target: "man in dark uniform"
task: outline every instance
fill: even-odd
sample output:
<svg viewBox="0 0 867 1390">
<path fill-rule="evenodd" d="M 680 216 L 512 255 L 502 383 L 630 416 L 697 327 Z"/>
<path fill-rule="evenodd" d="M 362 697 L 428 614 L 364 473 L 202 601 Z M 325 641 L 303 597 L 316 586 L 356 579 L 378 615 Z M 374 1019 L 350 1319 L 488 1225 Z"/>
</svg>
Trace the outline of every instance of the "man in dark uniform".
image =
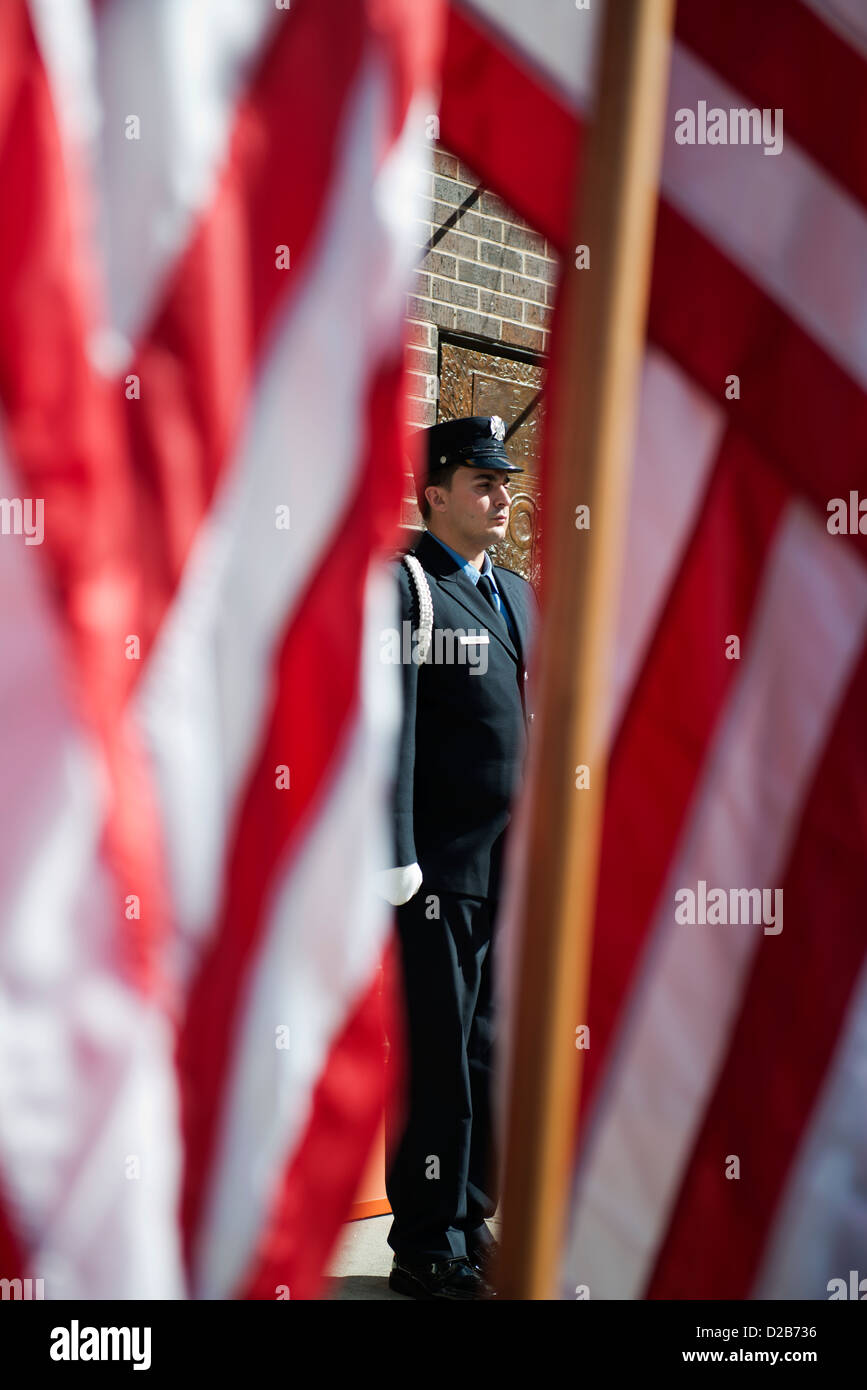
<svg viewBox="0 0 867 1390">
<path fill-rule="evenodd" d="M 492 564 L 486 548 L 505 536 L 510 504 L 509 475 L 522 472 L 505 453 L 503 423 L 496 415 L 444 422 L 427 431 L 427 481 L 419 501 L 427 529 L 412 551 L 424 574 L 418 583 L 402 561 L 398 568 L 403 622 L 417 633 L 423 613 L 419 587 L 433 599 L 433 639 L 427 660 L 404 662 L 404 715 L 395 798 L 396 866 L 384 875 L 383 891 L 395 905 L 404 974 L 410 1075 L 404 1128 L 396 1115 L 387 1116 L 387 1191 L 394 1218 L 388 1240 L 395 1253 L 389 1287 L 412 1297 L 461 1299 L 491 1297 L 488 1280 L 494 1242 L 485 1221 L 496 1209 L 496 1184 L 490 1095 L 493 1035 L 492 962 L 505 835 L 525 756 L 528 721 L 526 669 L 536 606 L 531 586 L 515 572 Z"/>
</svg>

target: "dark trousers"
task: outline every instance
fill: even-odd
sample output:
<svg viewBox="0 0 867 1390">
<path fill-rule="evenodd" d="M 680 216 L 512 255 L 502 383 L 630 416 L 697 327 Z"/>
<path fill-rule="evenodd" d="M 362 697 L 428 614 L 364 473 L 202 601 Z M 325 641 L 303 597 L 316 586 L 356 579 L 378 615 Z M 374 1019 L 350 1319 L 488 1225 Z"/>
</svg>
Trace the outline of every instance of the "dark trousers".
<svg viewBox="0 0 867 1390">
<path fill-rule="evenodd" d="M 386 1188 L 394 1219 L 387 1241 L 400 1258 L 415 1261 L 447 1259 L 476 1253 L 492 1240 L 484 1221 L 496 1208 L 496 1183 L 491 1104 L 493 1039 L 492 958 L 496 905 L 492 900 L 438 893 L 439 916 L 428 916 L 433 890 L 425 883 L 411 901 L 396 910 L 406 1002 L 409 1079 L 404 1114 L 386 1114 Z"/>
</svg>

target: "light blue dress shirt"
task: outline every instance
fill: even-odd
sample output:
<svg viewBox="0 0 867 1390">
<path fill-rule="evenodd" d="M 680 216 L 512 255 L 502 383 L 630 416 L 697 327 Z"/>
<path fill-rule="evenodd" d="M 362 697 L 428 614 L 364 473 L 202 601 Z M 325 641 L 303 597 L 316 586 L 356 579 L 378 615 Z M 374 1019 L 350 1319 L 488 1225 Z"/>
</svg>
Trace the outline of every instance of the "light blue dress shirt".
<svg viewBox="0 0 867 1390">
<path fill-rule="evenodd" d="M 493 571 L 493 567 L 489 554 L 485 551 L 484 558 L 481 571 L 430 531 L 427 533 L 447 551 L 463 570 L 474 586 L 478 584 L 480 578 L 483 574 L 489 578 L 493 592 L 495 605 L 503 618 L 513 642 L 517 642 L 515 630 L 507 608 L 501 598 Z"/>
</svg>

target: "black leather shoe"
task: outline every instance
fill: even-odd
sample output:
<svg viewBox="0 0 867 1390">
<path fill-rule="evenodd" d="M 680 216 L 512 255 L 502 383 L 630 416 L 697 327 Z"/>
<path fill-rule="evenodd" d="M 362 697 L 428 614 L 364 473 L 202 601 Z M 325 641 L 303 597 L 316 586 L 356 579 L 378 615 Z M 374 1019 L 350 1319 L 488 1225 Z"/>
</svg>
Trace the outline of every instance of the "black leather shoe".
<svg viewBox="0 0 867 1390">
<path fill-rule="evenodd" d="M 389 1279 L 389 1288 L 403 1295 L 420 1300 L 441 1299 L 461 1301 L 493 1298 L 495 1294 L 478 1270 L 464 1257 L 448 1260 L 409 1265 L 399 1262 L 395 1255 Z"/>
<path fill-rule="evenodd" d="M 492 1239 L 489 1243 L 470 1252 L 468 1257 L 470 1262 L 486 1281 L 490 1283 L 499 1248 L 498 1242 Z"/>
</svg>

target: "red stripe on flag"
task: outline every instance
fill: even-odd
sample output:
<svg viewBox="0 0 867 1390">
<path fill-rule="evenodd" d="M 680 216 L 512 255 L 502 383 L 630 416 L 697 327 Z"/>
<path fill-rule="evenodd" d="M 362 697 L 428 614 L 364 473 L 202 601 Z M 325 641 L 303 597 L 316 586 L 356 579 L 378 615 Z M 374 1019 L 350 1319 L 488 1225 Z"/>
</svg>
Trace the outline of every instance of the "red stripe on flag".
<svg viewBox="0 0 867 1390">
<path fill-rule="evenodd" d="M 400 967 L 395 938 L 390 938 L 382 964 L 332 1048 L 314 1093 L 311 1117 L 301 1143 L 293 1157 L 283 1181 L 255 1263 L 238 1296 L 248 1299 L 275 1299 L 279 1285 L 288 1285 L 291 1299 L 312 1299 L 320 1296 L 323 1271 L 355 1194 L 385 1106 L 401 1085 L 406 1053 L 402 1032 Z M 385 1038 L 390 1044 L 387 1066 L 382 1059 Z"/>
<path fill-rule="evenodd" d="M 604 817 L 589 997 L 589 1024 L 593 1046 L 587 1053 L 581 1099 L 582 1114 L 593 1098 L 658 902 L 702 769 L 704 756 L 737 672 L 737 663 L 725 659 L 726 636 L 736 632 L 746 642 L 764 563 L 788 495 L 745 438 L 729 433 L 724 440 L 703 504 L 697 509 L 697 526 L 676 573 L 623 718 L 611 758 Z M 624 846 L 629 846 L 629 873 L 623 873 Z M 683 680 L 685 653 L 689 654 L 690 680 Z"/>
<path fill-rule="evenodd" d="M 85 198 L 65 160 L 51 94 L 25 4 L 12 0 L 3 9 L 0 49 L 0 182 L 15 213 L 0 219 L 0 395 L 6 415 L 7 436 L 23 496 L 44 501 L 45 546 L 29 551 L 33 563 L 48 566 L 50 587 L 63 620 L 75 693 L 83 715 L 96 729 L 110 772 L 106 842 L 118 879 L 118 929 L 123 931 L 126 961 L 142 984 L 156 984 L 156 948 L 167 923 L 159 829 L 143 755 L 130 728 L 123 727 L 123 710 L 140 664 L 126 657 L 126 635 L 142 633 L 134 496 L 125 454 L 118 392 L 99 377 L 87 359 L 86 342 L 95 317 L 88 302 L 89 268 L 82 265 L 69 202 Z M 140 918 L 127 921 L 121 916 L 123 894 L 136 893 L 144 907 Z"/>
<path fill-rule="evenodd" d="M 810 501 L 825 521 L 830 497 L 848 498 L 850 489 L 863 489 L 867 472 L 867 394 L 757 284 L 741 272 L 710 241 L 669 205 L 660 203 L 648 325 L 648 336 L 727 410 L 732 425 L 749 435 L 767 462 L 781 471 L 789 485 Z M 743 387 L 740 401 L 724 399 L 726 376 L 739 374 Z M 867 536 L 857 535 L 846 538 L 867 559 Z"/>
<path fill-rule="evenodd" d="M 328 794 L 345 748 L 357 702 L 364 585 L 370 558 L 396 530 L 402 487 L 402 465 L 397 417 L 403 366 L 395 361 L 382 367 L 371 385 L 366 428 L 356 486 L 336 520 L 332 536 L 302 595 L 275 664 L 276 697 L 263 743 L 242 804 L 218 928 L 192 986 L 178 1048 L 187 1159 L 182 1208 L 184 1236 L 190 1250 L 202 1213 L 244 988 L 263 931 L 276 873 L 287 873 L 287 857 L 303 844 L 303 831 Z M 292 797 L 275 788 L 275 767 L 285 764 L 292 768 Z M 323 649 L 330 654 L 326 673 L 321 660 Z"/>
<path fill-rule="evenodd" d="M 688 377 L 699 382 L 729 414 L 734 426 L 750 434 L 765 457 L 826 517 L 828 500 L 863 488 L 867 442 L 867 395 L 782 308 L 677 211 L 660 200 L 648 322 L 648 340 L 665 349 Z M 442 139 L 474 168 L 478 176 L 564 251 L 569 243 L 569 203 L 582 134 L 581 121 L 496 32 L 474 22 L 453 5 L 450 10 L 442 104 Z M 737 402 L 724 399 L 725 380 L 733 372 L 750 385 Z M 856 535 L 847 539 L 867 557 L 867 537 Z M 513 151 L 512 123 L 522 132 Z M 560 303 L 558 299 L 553 332 L 558 335 Z M 504 113 L 501 92 L 510 92 Z"/>
<path fill-rule="evenodd" d="M 1 1277 L 12 1279 L 27 1277 L 28 1273 L 25 1252 L 13 1227 L 9 1220 L 8 1214 L 12 1208 L 5 1191 L 0 1194 L 0 1263 Z"/>
<path fill-rule="evenodd" d="M 127 403 L 127 419 L 142 498 L 140 516 L 145 535 L 142 550 L 148 572 L 148 645 L 175 589 L 195 532 L 207 510 L 241 424 L 271 325 L 304 288 L 309 262 L 320 246 L 319 231 L 341 146 L 341 127 L 354 90 L 364 44 L 363 9 L 344 0 L 302 0 L 282 20 L 236 117 L 225 171 L 204 219 L 179 260 L 160 311 L 131 369 L 141 380 L 141 399 Z M 277 247 L 289 246 L 290 269 L 276 268 Z"/>
<path fill-rule="evenodd" d="M 728 1051 L 694 1149 L 646 1296 L 661 1299 L 748 1299 L 777 1205 L 840 1037 L 842 1021 L 865 957 L 863 917 L 855 907 L 867 900 L 867 742 L 864 738 L 864 711 L 867 706 L 867 652 L 865 648 L 814 776 L 783 882 L 784 927 L 779 936 L 762 938 Z M 725 1166 L 730 1153 L 740 1157 L 741 1179 L 726 1179 Z"/>
<path fill-rule="evenodd" d="M 788 0 L 728 0 L 724 6 L 701 0 L 678 0 L 675 35 L 733 87 L 760 108 L 782 108 L 786 135 L 791 137 L 867 208 L 867 66 L 859 53 L 805 5 Z"/>
<path fill-rule="evenodd" d="M 383 57 L 389 71 L 391 102 L 389 116 L 389 142 L 395 140 L 405 124 L 410 103 L 418 94 L 433 95 L 439 86 L 445 25 L 445 0 L 426 0 L 421 13 L 418 0 L 364 0 L 367 18 L 371 31 L 380 45 Z"/>
<path fill-rule="evenodd" d="M 443 144 L 465 161 L 476 174 L 540 232 L 551 238 L 562 251 L 566 243 L 574 188 L 580 175 L 579 160 L 581 137 L 575 114 L 550 90 L 540 85 L 544 80 L 513 55 L 505 38 L 452 2 L 448 9 L 440 113 L 440 131 Z"/>
<path fill-rule="evenodd" d="M 90 366 L 84 349 L 91 318 L 69 207 L 69 182 L 50 92 L 24 3 L 16 0 L 4 8 L 5 45 L 0 46 L 0 179 L 15 213 L 0 219 L 0 395 L 6 415 L 6 434 L 21 482 L 30 496 L 45 499 L 45 551 L 53 576 L 53 585 L 80 649 L 90 654 L 97 683 L 92 704 L 95 709 L 117 708 L 129 687 L 135 667 L 119 650 L 112 663 L 103 649 L 104 666 L 90 649 L 136 629 L 132 494 L 123 467 L 120 417 L 108 388 Z"/>
<path fill-rule="evenodd" d="M 276 872 L 286 872 L 287 857 L 301 848 L 303 830 L 327 795 L 348 737 L 357 699 L 363 587 L 370 557 L 394 540 L 402 489 L 402 430 L 398 418 L 403 367 L 400 360 L 381 366 L 370 387 L 367 423 L 356 490 L 334 527 L 334 542 L 310 577 L 277 660 L 276 700 L 258 764 L 248 787 L 231 856 L 219 928 L 191 990 L 179 1050 L 187 1160 L 182 1207 L 184 1236 L 189 1255 L 199 1233 L 225 1093 L 244 982 L 253 962 Z M 383 1100 L 381 1083 L 370 1091 L 367 1102 L 370 1131 L 363 1125 L 357 1142 L 342 1144 L 338 1160 L 345 1177 L 334 1189 L 330 1206 L 316 1215 L 319 1244 L 308 1242 L 293 1276 L 296 1287 L 313 1287 L 329 1244 L 331 1224 L 345 1216 Z M 392 141 L 399 132 L 415 82 L 405 80 L 407 68 L 418 82 L 435 46 L 400 41 L 408 8 L 392 1 L 371 11 L 388 66 L 392 99 Z M 328 81 L 323 84 L 308 59 L 288 77 L 284 66 L 259 100 L 260 116 L 276 139 L 285 116 L 287 83 L 300 120 L 308 126 L 315 120 L 317 88 L 330 82 L 332 97 L 345 94 L 350 72 L 336 73 L 327 32 L 319 59 L 329 66 Z M 333 1081 L 326 1075 L 319 1097 L 323 1110 L 287 1179 L 272 1225 L 281 1244 L 304 1203 L 299 1197 L 311 1181 L 310 1154 L 318 1153 L 320 1125 L 335 1123 Z M 271 1262 L 266 1241 L 251 1264 L 250 1290 L 269 1287 Z M 332 170 L 315 163 L 297 180 L 319 200 Z M 262 188 L 263 205 L 249 222 L 277 226 L 270 184 Z M 293 796 L 288 798 L 274 788 L 274 768 L 279 762 L 292 766 Z M 281 205 L 278 217 L 299 223 L 295 183 Z M 311 215 L 293 235 L 292 245 L 304 246 L 317 228 Z M 329 125 L 313 145 L 334 141 L 339 133 L 336 115 L 329 111 Z M 323 642 L 330 652 L 327 678 L 317 678 Z M 357 1042 L 364 1011 L 346 1035 Z M 344 46 L 360 55 L 361 33 Z M 359 1117 L 343 1116 L 349 1132 Z M 316 21 L 323 23 L 323 6 L 317 6 Z M 297 46 L 285 62 L 297 62 Z M 309 1199 L 315 1209 L 318 1198 L 311 1189 Z M 353 23 L 362 7 L 352 6 Z M 266 288 L 275 283 L 269 270 Z"/>
</svg>

